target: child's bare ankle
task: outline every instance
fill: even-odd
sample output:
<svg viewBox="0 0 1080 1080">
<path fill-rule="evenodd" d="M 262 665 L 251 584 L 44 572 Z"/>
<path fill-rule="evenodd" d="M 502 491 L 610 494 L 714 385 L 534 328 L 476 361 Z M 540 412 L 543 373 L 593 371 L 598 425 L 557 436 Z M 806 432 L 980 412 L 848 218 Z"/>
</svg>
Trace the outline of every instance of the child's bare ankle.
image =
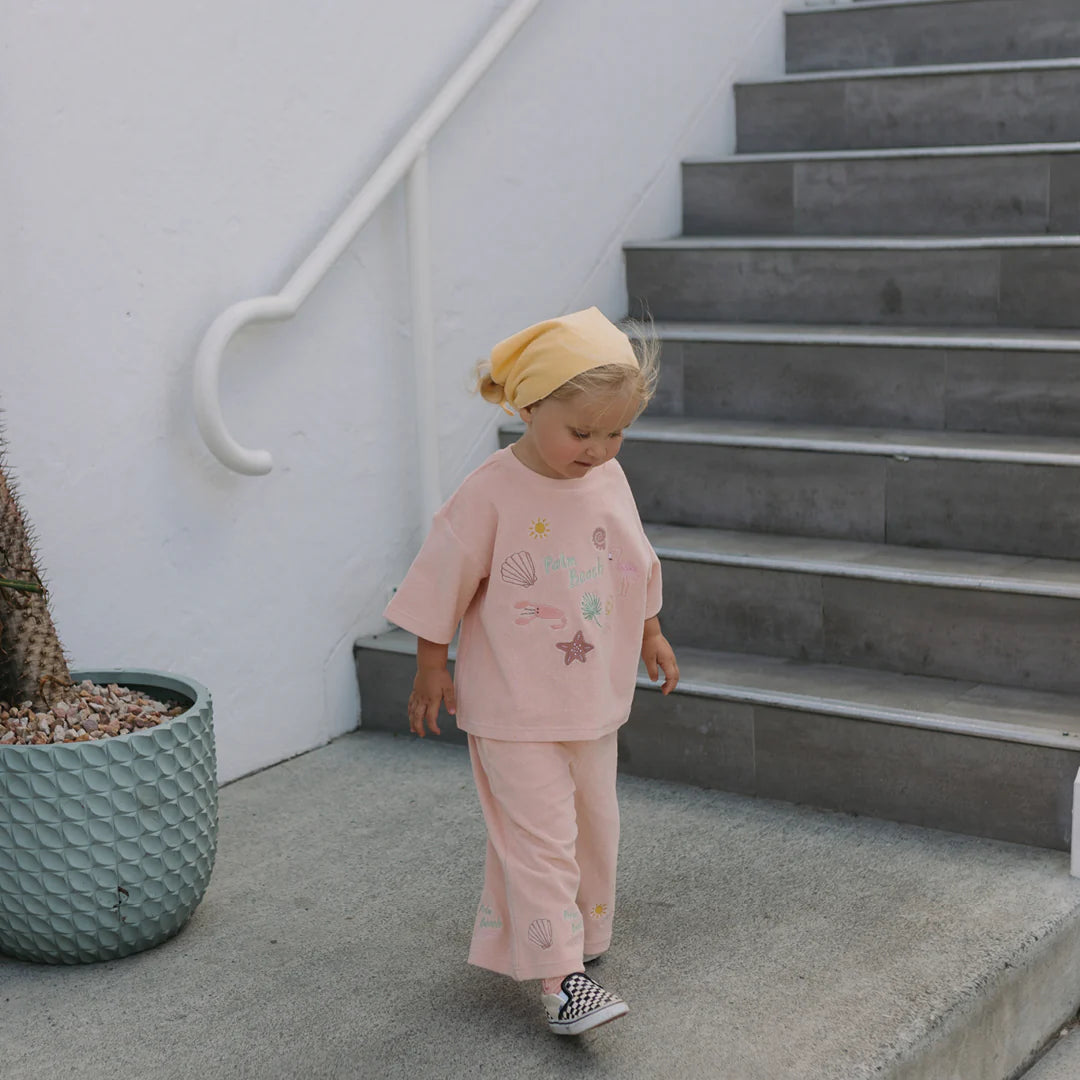
<svg viewBox="0 0 1080 1080">
<path fill-rule="evenodd" d="M 565 976 L 558 976 L 560 977 L 547 978 L 541 979 L 541 985 L 542 993 L 548 995 L 560 993 L 562 983 Z"/>
</svg>

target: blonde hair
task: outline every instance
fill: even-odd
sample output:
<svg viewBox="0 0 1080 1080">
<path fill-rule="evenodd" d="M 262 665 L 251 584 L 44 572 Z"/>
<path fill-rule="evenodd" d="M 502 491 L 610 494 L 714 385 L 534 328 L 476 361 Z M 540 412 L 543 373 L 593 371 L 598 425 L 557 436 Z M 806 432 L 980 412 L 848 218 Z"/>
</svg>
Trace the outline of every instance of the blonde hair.
<svg viewBox="0 0 1080 1080">
<path fill-rule="evenodd" d="M 608 364 L 589 369 L 575 376 L 555 389 L 543 399 L 564 400 L 580 395 L 615 398 L 629 389 L 639 401 L 638 415 L 644 410 L 655 394 L 658 380 L 661 346 L 652 321 L 627 319 L 618 324 L 630 340 L 639 364 L 638 370 L 625 364 Z M 504 398 L 503 388 L 492 379 L 490 359 L 478 361 L 475 370 L 475 391 L 492 404 L 501 404 Z"/>
</svg>

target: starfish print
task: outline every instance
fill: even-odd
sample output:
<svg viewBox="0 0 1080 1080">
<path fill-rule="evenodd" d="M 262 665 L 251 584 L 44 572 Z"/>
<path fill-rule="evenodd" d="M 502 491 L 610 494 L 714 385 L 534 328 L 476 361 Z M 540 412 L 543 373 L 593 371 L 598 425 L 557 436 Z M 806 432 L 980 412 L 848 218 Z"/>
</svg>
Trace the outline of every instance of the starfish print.
<svg viewBox="0 0 1080 1080">
<path fill-rule="evenodd" d="M 594 649 L 594 646 L 585 642 L 582 631 L 578 630 L 571 642 L 556 643 L 556 647 L 565 652 L 564 664 L 568 666 L 575 660 L 579 660 L 584 664 L 586 660 L 586 654 Z"/>
</svg>

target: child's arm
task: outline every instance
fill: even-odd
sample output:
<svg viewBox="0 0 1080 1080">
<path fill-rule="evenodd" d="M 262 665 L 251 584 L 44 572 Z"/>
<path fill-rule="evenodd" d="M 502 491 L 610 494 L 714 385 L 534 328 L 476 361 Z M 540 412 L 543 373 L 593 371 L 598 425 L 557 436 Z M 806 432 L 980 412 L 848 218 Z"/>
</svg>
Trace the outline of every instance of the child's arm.
<svg viewBox="0 0 1080 1080">
<path fill-rule="evenodd" d="M 662 694 L 667 695 L 676 687 L 679 679 L 679 669 L 672 648 L 662 633 L 658 616 L 645 620 L 643 633 L 642 656 L 650 678 L 655 681 L 659 679 L 659 670 L 663 671 L 665 680 L 661 690 Z"/>
<path fill-rule="evenodd" d="M 425 719 L 429 730 L 436 734 L 441 734 L 437 722 L 440 705 L 445 700 L 448 713 L 453 716 L 457 710 L 453 681 L 447 667 L 448 645 L 417 638 L 417 671 L 412 692 L 408 702 L 408 713 L 410 729 L 422 738 L 425 734 Z"/>
</svg>

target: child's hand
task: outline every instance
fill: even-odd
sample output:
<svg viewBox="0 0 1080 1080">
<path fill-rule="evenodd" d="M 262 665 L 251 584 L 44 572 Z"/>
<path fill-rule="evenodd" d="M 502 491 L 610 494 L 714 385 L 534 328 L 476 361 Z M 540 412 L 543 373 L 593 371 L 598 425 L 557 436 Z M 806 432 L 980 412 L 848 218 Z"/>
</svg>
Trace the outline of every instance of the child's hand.
<svg viewBox="0 0 1080 1080">
<path fill-rule="evenodd" d="M 454 715 L 456 711 L 456 701 L 453 680 L 446 667 L 439 668 L 419 668 L 415 677 L 413 689 L 408 702 L 409 729 L 422 738 L 425 734 L 425 720 L 429 730 L 436 735 L 441 734 L 437 721 L 441 703 L 445 700 L 447 710 L 450 715 Z"/>
<path fill-rule="evenodd" d="M 654 681 L 658 681 L 661 669 L 665 678 L 661 691 L 666 696 L 676 687 L 679 679 L 679 671 L 673 650 L 664 635 L 660 632 L 658 620 L 654 618 L 646 621 L 641 654 L 650 678 Z"/>
</svg>

